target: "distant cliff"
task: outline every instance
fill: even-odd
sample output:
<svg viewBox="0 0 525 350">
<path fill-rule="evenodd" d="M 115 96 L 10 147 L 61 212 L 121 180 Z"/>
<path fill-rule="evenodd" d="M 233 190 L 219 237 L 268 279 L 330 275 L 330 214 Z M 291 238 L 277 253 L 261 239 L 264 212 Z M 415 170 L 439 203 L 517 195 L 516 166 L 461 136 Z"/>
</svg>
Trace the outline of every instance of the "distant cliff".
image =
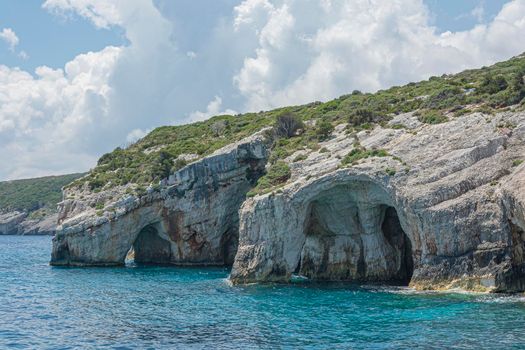
<svg viewBox="0 0 525 350">
<path fill-rule="evenodd" d="M 60 176 L 51 176 L 38 178 L 8 181 L 0 182 L 0 235 L 54 235 L 57 221 L 57 203 L 62 200 L 62 187 L 67 184 L 80 177 L 85 174 L 69 174 Z"/>
</svg>

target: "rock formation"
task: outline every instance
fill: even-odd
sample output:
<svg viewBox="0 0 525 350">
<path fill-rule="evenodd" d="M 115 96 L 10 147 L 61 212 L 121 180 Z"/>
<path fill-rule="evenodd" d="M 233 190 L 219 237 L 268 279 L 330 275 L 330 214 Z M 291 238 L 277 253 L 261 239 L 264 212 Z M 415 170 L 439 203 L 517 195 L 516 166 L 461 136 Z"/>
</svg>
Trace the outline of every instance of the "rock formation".
<svg viewBox="0 0 525 350">
<path fill-rule="evenodd" d="M 57 219 L 58 215 L 56 214 L 48 215 L 44 217 L 32 219 L 27 213 L 18 211 L 8 211 L 10 212 L 0 213 L 0 235 L 54 235 L 56 228 Z"/>
<path fill-rule="evenodd" d="M 358 133 L 355 140 L 348 138 L 340 128 L 335 138 L 323 144 L 330 152 L 313 152 L 299 164 L 295 163 L 292 180 L 279 191 L 247 200 L 240 210 L 240 243 L 230 279 L 235 283 L 266 281 L 287 281 L 296 273 L 318 280 L 341 280 L 399 282 L 422 288 L 455 288 L 500 291 L 524 291 L 524 210 L 525 168 L 520 163 L 525 155 L 525 114 L 508 112 L 492 116 L 479 113 L 461 117 L 440 125 L 423 125 L 411 114 L 399 115 L 389 125 L 402 125 L 393 129 L 380 127 Z M 367 149 L 385 149 L 390 156 L 367 158 L 348 168 L 339 167 L 340 158 L 349 152 L 356 140 Z"/>
<path fill-rule="evenodd" d="M 264 133 L 260 133 L 192 163 L 177 172 L 157 190 L 151 189 L 143 196 L 126 195 L 123 188 L 86 195 L 84 199 L 66 200 L 60 204 L 59 229 L 53 244 L 52 265 L 121 265 L 132 246 L 137 262 L 183 264 L 233 264 L 231 279 L 234 284 L 273 281 L 288 282 L 295 273 L 315 280 L 371 281 L 405 284 L 424 289 L 455 288 L 497 291 L 521 291 L 525 289 L 525 163 L 525 113 L 508 111 L 494 115 L 476 113 L 462 116 L 445 123 L 434 125 L 423 124 L 411 113 L 398 115 L 385 126 L 351 135 L 346 132 L 344 124 L 338 125 L 331 138 L 320 144 L 320 150 L 301 150 L 285 159 L 292 169 L 292 176 L 285 185 L 269 193 L 245 199 L 246 194 L 263 170 L 268 158 Z M 342 165 L 340 160 L 358 145 L 368 150 L 384 149 L 383 157 L 367 157 L 351 165 Z M 102 213 L 93 207 L 99 202 L 107 203 Z"/>
<path fill-rule="evenodd" d="M 59 205 L 59 230 L 54 238 L 51 265 L 123 265 L 129 249 L 133 246 L 136 262 L 189 265 L 218 265 L 231 264 L 237 249 L 238 237 L 238 210 L 246 195 L 264 169 L 268 153 L 262 136 L 257 134 L 240 142 L 227 146 L 214 154 L 188 165 L 173 175 L 157 190 L 150 188 L 145 196 L 136 196 L 123 193 L 124 188 L 117 188 L 115 193 L 102 192 L 80 200 L 66 200 Z M 96 204 L 110 201 L 103 210 L 96 211 Z M 107 197 L 118 198 L 114 203 Z"/>
</svg>

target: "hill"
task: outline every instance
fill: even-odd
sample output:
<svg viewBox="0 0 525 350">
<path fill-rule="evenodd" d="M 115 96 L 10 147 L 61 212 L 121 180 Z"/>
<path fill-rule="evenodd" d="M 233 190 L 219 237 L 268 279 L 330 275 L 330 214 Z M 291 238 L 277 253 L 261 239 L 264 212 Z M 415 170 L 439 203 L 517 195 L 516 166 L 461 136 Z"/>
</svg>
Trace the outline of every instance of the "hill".
<svg viewBox="0 0 525 350">
<path fill-rule="evenodd" d="M 85 174 L 80 173 L 57 176 L 50 176 L 30 179 L 16 180 L 0 182 L 0 211 L 12 211 L 31 212 L 43 208 L 52 212 L 56 211 L 56 205 L 62 198 L 61 188 Z"/>
<path fill-rule="evenodd" d="M 444 75 L 419 82 L 390 88 L 372 93 L 353 92 L 328 102 L 314 102 L 306 105 L 286 107 L 264 112 L 217 116 L 208 120 L 187 125 L 159 127 L 134 144 L 124 149 L 118 148 L 100 158 L 97 165 L 87 176 L 77 180 L 67 187 L 81 187 L 85 185 L 95 192 L 132 183 L 139 194 L 148 185 L 156 186 L 158 182 L 188 163 L 210 154 L 224 146 L 239 140 L 265 127 L 273 125 L 280 116 L 290 116 L 302 122 L 303 132 L 297 137 L 281 139 L 274 143 L 270 160 L 273 164 L 302 148 L 315 149 L 330 130 L 340 124 L 349 123 L 350 132 L 369 129 L 375 124 L 383 125 L 398 114 L 415 110 L 421 123 L 438 124 L 462 115 L 478 111 L 490 114 L 518 105 L 518 110 L 524 109 L 525 85 L 525 55 L 522 54 L 507 61 L 479 69 L 469 70 L 453 75 Z M 260 181 L 263 187 L 269 180 L 264 176 Z"/>
</svg>

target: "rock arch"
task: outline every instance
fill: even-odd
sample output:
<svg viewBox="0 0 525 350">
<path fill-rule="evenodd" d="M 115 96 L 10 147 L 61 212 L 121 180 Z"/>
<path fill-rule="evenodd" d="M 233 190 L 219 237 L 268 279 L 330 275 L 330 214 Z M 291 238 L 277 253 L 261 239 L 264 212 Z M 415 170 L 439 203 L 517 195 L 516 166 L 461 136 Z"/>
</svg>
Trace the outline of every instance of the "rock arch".
<svg viewBox="0 0 525 350">
<path fill-rule="evenodd" d="M 339 185 L 321 192 L 308 203 L 303 231 L 305 238 L 298 261 L 297 273 L 316 280 L 358 280 L 392 282 L 408 285 L 413 269 L 413 260 L 410 240 L 401 225 L 397 212 L 388 195 L 375 184 L 366 182 L 353 182 L 343 185 Z"/>
<path fill-rule="evenodd" d="M 81 200 L 69 199 L 60 204 L 60 226 L 53 240 L 51 265 L 70 266 L 105 266 L 124 265 L 127 253 L 132 245 L 138 246 L 135 253 L 146 262 L 166 262 L 177 265 L 232 265 L 237 248 L 238 238 L 238 210 L 256 181 L 263 174 L 268 154 L 267 143 L 263 133 L 258 133 L 229 145 L 214 153 L 190 164 L 163 180 L 157 189 L 151 188 L 142 195 L 129 195 L 124 193 L 125 187 L 116 187 L 109 201 L 104 194 L 93 194 Z M 95 210 L 96 204 L 106 203 L 103 212 Z M 159 253 L 161 257 L 155 259 L 153 252 Z"/>
<path fill-rule="evenodd" d="M 163 233 L 159 226 L 161 225 L 157 223 L 145 226 L 138 234 L 132 246 L 134 254 L 134 262 L 140 264 L 169 264 L 171 261 L 171 245 L 169 237 Z"/>
<path fill-rule="evenodd" d="M 417 245 L 417 238 L 408 226 L 404 209 L 396 201 L 395 192 L 379 179 L 363 176 L 350 175 L 344 170 L 335 175 L 313 181 L 287 196 L 276 195 L 254 201 L 247 201 L 241 210 L 240 239 L 239 249 L 231 276 L 232 282 L 239 283 L 257 281 L 288 281 L 294 272 L 316 280 L 340 280 L 390 282 L 407 286 L 413 273 L 416 259 L 413 248 Z"/>
</svg>

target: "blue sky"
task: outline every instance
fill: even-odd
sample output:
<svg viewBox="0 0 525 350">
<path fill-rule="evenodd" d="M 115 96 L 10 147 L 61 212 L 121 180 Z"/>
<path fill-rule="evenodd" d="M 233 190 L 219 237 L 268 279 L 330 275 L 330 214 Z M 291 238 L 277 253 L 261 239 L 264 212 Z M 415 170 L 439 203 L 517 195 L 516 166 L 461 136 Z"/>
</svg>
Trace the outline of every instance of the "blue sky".
<svg viewBox="0 0 525 350">
<path fill-rule="evenodd" d="M 504 4 L 509 1 L 504 0 L 424 0 L 432 14 L 433 22 L 440 31 L 451 31 L 466 30 L 479 23 L 481 17 L 481 22 L 490 22 L 499 12 Z M 471 13 L 476 9 L 483 9 L 480 18 L 476 17 L 476 13 Z"/>
<path fill-rule="evenodd" d="M 73 15 L 64 18 L 53 15 L 42 9 L 42 0 L 26 0 L 20 1 L 10 0 L 0 2 L 0 28 L 13 28 L 20 41 L 18 49 L 28 53 L 30 59 L 24 60 L 15 53 L 8 51 L 8 44 L 2 43 L 0 50 L 0 63 L 11 67 L 18 66 L 25 70 L 32 71 L 38 66 L 43 65 L 54 67 L 60 67 L 80 53 L 91 51 L 97 51 L 109 45 L 120 45 L 125 44 L 126 40 L 122 34 L 122 30 L 117 27 L 107 30 L 95 28 L 89 21 L 81 17 Z"/>
<path fill-rule="evenodd" d="M 490 64 L 525 51 L 525 44 L 521 39 L 525 33 L 525 0 L 336 0 L 66 0 L 0 1 L 0 162 L 7 165 L 0 170 L 0 180 L 88 170 L 101 154 L 135 140 L 157 126 L 178 124 L 205 119 L 216 114 L 252 111 L 333 98 L 355 89 L 369 91 L 427 78 L 432 75 L 455 72 Z"/>
</svg>

